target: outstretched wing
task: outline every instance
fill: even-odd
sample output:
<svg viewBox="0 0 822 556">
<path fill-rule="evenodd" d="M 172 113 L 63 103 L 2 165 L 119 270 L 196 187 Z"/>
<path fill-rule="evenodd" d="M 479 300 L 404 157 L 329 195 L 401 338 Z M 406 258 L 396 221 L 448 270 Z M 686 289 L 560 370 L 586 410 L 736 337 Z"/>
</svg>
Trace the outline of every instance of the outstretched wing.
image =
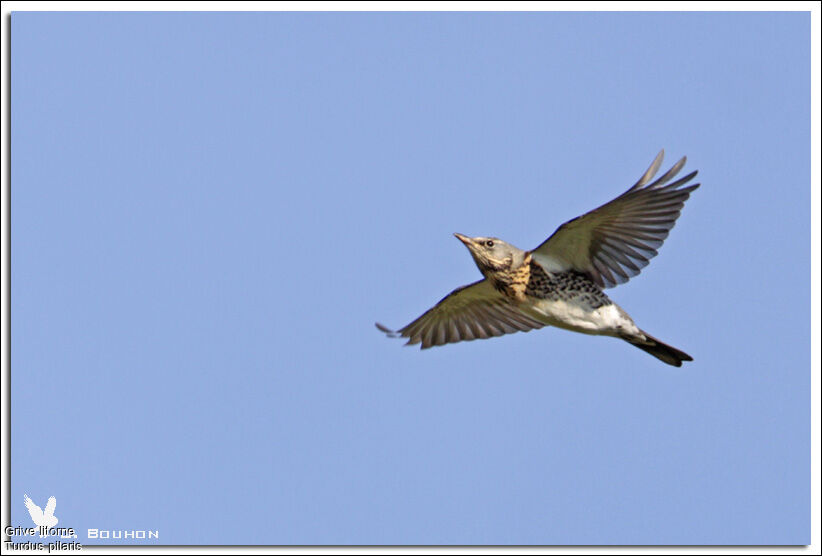
<svg viewBox="0 0 822 556">
<path fill-rule="evenodd" d="M 41 508 L 37 505 L 24 493 L 24 502 L 27 509 L 31 517 L 35 524 L 39 525 L 42 520 L 43 516 L 43 512 Z"/>
<path fill-rule="evenodd" d="M 46 506 L 44 514 L 46 516 L 53 516 L 56 506 L 56 498 L 52 495 L 48 500 Z"/>
<path fill-rule="evenodd" d="M 543 324 L 524 314 L 507 298 L 497 291 L 488 280 L 484 279 L 455 290 L 414 321 L 398 331 L 393 331 L 378 323 L 376 327 L 391 337 L 404 337 L 409 339 L 406 345 L 421 343 L 421 350 L 449 343 L 494 337 L 515 332 L 541 328 Z"/>
<path fill-rule="evenodd" d="M 546 268 L 554 271 L 575 270 L 587 273 L 599 286 L 607 288 L 623 283 L 639 273 L 657 253 L 678 218 L 686 200 L 700 184 L 685 185 L 697 175 L 697 170 L 671 183 L 685 164 L 685 156 L 662 176 L 651 183 L 661 164 L 664 154 L 663 149 L 636 184 L 620 196 L 596 209 L 565 223 L 533 252 L 538 261 Z"/>
</svg>

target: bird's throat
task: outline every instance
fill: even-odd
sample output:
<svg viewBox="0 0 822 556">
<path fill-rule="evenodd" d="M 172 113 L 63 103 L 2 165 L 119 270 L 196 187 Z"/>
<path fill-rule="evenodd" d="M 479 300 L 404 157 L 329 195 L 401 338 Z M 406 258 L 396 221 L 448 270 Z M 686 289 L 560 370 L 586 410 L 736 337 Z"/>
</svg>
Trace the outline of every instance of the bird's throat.
<svg viewBox="0 0 822 556">
<path fill-rule="evenodd" d="M 531 254 L 527 252 L 520 266 L 513 268 L 509 265 L 503 268 L 487 270 L 486 276 L 493 284 L 496 289 L 508 297 L 518 301 L 524 301 L 525 297 L 526 289 L 530 279 L 531 270 Z"/>
</svg>

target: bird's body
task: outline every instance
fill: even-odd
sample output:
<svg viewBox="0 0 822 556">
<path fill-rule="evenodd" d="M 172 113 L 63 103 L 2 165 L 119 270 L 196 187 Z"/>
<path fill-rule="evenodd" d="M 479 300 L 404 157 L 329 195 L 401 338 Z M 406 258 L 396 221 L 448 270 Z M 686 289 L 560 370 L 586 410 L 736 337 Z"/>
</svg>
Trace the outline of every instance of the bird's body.
<svg viewBox="0 0 822 556">
<path fill-rule="evenodd" d="M 24 503 L 35 525 L 39 527 L 45 527 L 49 528 L 53 527 L 59 522 L 58 518 L 53 515 L 56 508 L 56 499 L 53 495 L 48 499 L 45 510 L 36 505 L 28 495 L 24 493 Z M 42 537 L 46 536 L 41 531 L 40 536 Z"/>
<path fill-rule="evenodd" d="M 554 272 L 547 272 L 529 252 L 520 267 L 508 273 L 494 273 L 487 277 L 499 292 L 507 297 L 525 313 L 545 324 L 583 333 L 600 335 L 617 330 L 622 327 L 630 328 L 634 323 L 593 281 L 584 274 L 575 270 Z"/>
<path fill-rule="evenodd" d="M 419 318 L 396 333 L 378 323 L 378 328 L 391 336 L 407 337 L 409 344 L 421 343 L 422 348 L 552 326 L 586 334 L 610 336 L 623 339 L 671 365 L 681 366 L 681 362 L 693 360 L 690 356 L 657 340 L 640 329 L 629 315 L 603 292 L 603 288 L 625 282 L 640 271 L 656 253 L 678 217 L 685 200 L 699 184 L 679 188 L 695 176 L 696 172 L 668 184 L 686 162 L 684 158 L 657 181 L 650 183 L 663 159 L 661 153 L 639 181 L 624 194 L 599 208 L 564 224 L 548 240 L 532 251 L 524 251 L 496 238 L 455 236 L 465 244 L 483 275 L 484 279 L 455 290 Z"/>
</svg>

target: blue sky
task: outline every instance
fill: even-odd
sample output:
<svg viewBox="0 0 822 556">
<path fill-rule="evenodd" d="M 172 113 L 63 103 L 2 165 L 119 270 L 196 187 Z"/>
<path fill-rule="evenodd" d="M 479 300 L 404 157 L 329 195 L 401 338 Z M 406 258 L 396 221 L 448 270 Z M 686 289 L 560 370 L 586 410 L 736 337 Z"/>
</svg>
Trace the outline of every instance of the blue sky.
<svg viewBox="0 0 822 556">
<path fill-rule="evenodd" d="M 12 525 L 32 526 L 22 502 L 24 492 L 41 505 L 53 494 L 61 526 L 74 527 L 85 545 L 88 529 L 158 530 L 163 544 L 806 544 L 810 542 L 810 17 L 802 13 L 16 13 L 12 14 L 11 103 Z M 534 248 L 565 221 L 597 206 L 631 186 L 663 146 L 668 167 L 684 154 L 702 182 L 660 253 L 637 279 L 608 292 L 647 331 L 693 355 L 695 361 L 677 370 L 622 342 L 550 329 L 419 352 L 382 337 L 372 323 L 402 326 L 479 272 L 452 232 L 499 236 L 522 248 Z"/>
</svg>

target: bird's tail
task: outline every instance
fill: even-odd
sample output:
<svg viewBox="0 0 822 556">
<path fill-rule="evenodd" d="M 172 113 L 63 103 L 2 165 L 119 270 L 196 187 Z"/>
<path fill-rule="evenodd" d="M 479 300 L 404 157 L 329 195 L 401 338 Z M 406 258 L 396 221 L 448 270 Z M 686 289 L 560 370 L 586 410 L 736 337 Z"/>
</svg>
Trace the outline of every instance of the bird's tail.
<svg viewBox="0 0 822 556">
<path fill-rule="evenodd" d="M 681 367 L 683 361 L 691 361 L 694 359 L 684 352 L 662 342 L 641 330 L 644 339 L 633 337 L 627 337 L 623 338 L 632 345 L 637 347 L 666 363 L 673 366 Z"/>
</svg>

